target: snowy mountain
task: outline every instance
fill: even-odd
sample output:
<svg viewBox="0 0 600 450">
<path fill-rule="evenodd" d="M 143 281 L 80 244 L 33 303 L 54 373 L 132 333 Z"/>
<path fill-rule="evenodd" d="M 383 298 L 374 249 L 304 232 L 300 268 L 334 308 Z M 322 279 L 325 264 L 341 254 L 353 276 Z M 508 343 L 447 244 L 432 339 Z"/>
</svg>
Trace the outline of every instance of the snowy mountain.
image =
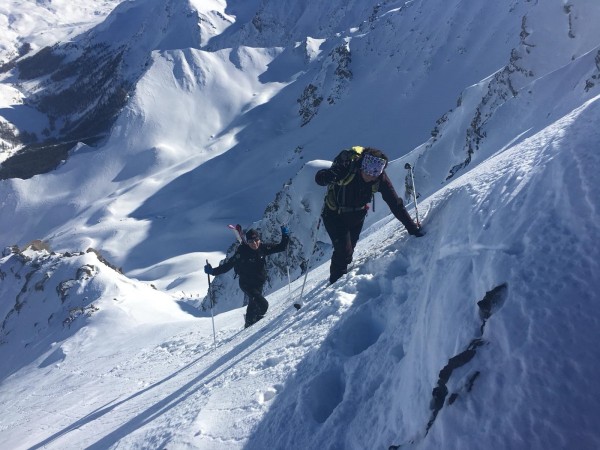
<svg viewBox="0 0 600 450">
<path fill-rule="evenodd" d="M 7 69 L 14 67 L 14 76 L 25 96 L 24 104 L 19 107 L 26 110 L 7 115 L 12 126 L 19 130 L 22 142 L 27 145 L 2 165 L 2 178 L 25 178 L 54 169 L 77 141 L 93 143 L 106 136 L 115 119 L 127 102 L 139 79 L 151 63 L 151 52 L 192 47 L 200 43 L 204 30 L 198 26 L 200 14 L 186 2 L 147 2 L 124 2 L 118 5 L 102 23 L 67 42 L 45 47 L 33 55 L 19 59 L 6 65 Z M 35 114 L 45 116 L 36 123 L 30 120 L 31 107 Z"/>
<path fill-rule="evenodd" d="M 470 4 L 456 0 L 404 1 L 177 1 L 132 0 L 81 2 L 6 2 L 0 14 L 9 31 L 1 37 L 0 110 L 0 246 L 6 247 L 0 262 L 0 381 L 0 435 L 6 448 L 343 448 L 597 448 L 600 440 L 595 424 L 600 393 L 593 380 L 599 366 L 595 309 L 598 287 L 598 130 L 600 84 L 600 9 L 593 0 Z M 330 242 L 316 226 L 324 192 L 312 179 L 342 148 L 358 144 L 379 147 L 392 158 L 388 171 L 398 191 L 405 194 L 406 162 L 413 164 L 426 237 L 411 239 L 380 199 L 368 219 L 349 275 L 327 288 Z M 265 241 L 278 241 L 280 223 L 292 229 L 290 249 L 270 259 L 267 318 L 243 332 L 243 300 L 232 273 L 213 280 L 215 336 L 207 300 L 206 259 L 215 265 L 234 247 L 227 223 L 259 228 Z M 298 313 L 291 305 L 300 295 L 305 273 L 304 306 Z"/>
<path fill-rule="evenodd" d="M 0 73 L 13 72 L 6 78 L 9 82 L 0 84 L 0 103 L 3 112 L 0 116 L 0 162 L 7 159 L 25 144 L 34 144 L 40 146 L 39 140 L 48 140 L 51 136 L 50 128 L 55 129 L 57 120 L 64 121 L 65 117 L 46 116 L 31 105 L 35 102 L 42 109 L 69 108 L 73 109 L 76 99 L 72 99 L 68 102 L 57 102 L 57 89 L 68 92 L 69 84 L 65 79 L 74 82 L 71 78 L 83 69 L 66 60 L 67 51 L 59 51 L 59 47 L 76 47 L 72 42 L 88 29 L 102 20 L 120 1 L 110 0 L 90 2 L 40 1 L 27 0 L 23 1 L 8 0 L 0 6 L 0 16 L 4 32 L 0 41 Z M 85 70 L 91 70 L 90 58 L 83 58 L 79 61 L 86 64 Z M 56 89 L 40 89 L 49 82 L 54 82 Z M 16 75 L 13 70 L 18 66 L 23 69 L 23 74 Z M 55 146 L 46 145 L 45 149 L 51 154 Z M 61 46 L 60 41 L 72 43 Z M 36 91 L 43 91 L 41 95 L 36 95 Z M 42 76 L 52 74 L 51 78 Z"/>
</svg>

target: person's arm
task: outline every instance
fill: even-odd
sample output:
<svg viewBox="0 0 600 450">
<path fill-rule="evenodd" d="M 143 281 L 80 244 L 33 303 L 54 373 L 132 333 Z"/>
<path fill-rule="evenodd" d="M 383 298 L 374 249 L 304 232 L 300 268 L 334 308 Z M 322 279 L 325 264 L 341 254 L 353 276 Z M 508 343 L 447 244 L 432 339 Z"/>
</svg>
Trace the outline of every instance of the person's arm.
<svg viewBox="0 0 600 450">
<path fill-rule="evenodd" d="M 346 152 L 343 152 L 336 157 L 329 169 L 320 169 L 315 175 L 315 182 L 321 186 L 325 186 L 343 179 L 347 176 L 350 169 L 350 165 L 351 161 Z"/>
<path fill-rule="evenodd" d="M 397 194 L 387 174 L 384 172 L 381 176 L 379 186 L 379 191 L 382 195 L 383 200 L 387 203 L 391 211 L 394 215 L 406 228 L 409 234 L 414 235 L 419 235 L 420 233 L 419 228 L 412 219 L 405 207 L 402 199 Z"/>
<path fill-rule="evenodd" d="M 237 259 L 239 258 L 239 254 L 236 252 L 231 258 L 225 261 L 222 265 L 212 268 L 211 275 L 216 276 L 227 272 L 233 268 Z"/>
<path fill-rule="evenodd" d="M 281 252 L 286 249 L 289 242 L 289 232 L 286 227 L 282 226 L 281 228 L 282 234 L 282 238 L 280 243 L 271 246 L 267 245 L 265 246 L 264 251 L 265 255 L 269 255 L 275 253 Z"/>
</svg>

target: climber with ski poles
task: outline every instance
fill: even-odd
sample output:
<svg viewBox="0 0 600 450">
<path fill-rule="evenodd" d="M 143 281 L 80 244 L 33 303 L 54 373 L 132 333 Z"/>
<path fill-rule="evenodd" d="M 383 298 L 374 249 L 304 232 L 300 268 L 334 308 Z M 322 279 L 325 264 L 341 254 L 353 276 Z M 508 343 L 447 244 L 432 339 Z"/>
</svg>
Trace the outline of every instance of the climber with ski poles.
<svg viewBox="0 0 600 450">
<path fill-rule="evenodd" d="M 286 226 L 281 226 L 282 240 L 277 244 L 262 244 L 258 231 L 251 229 L 246 232 L 245 239 L 237 249 L 233 256 L 217 267 L 212 267 L 208 262 L 203 269 L 209 275 L 217 276 L 227 272 L 233 268 L 238 276 L 240 289 L 246 294 L 249 300 L 245 318 L 245 329 L 263 318 L 267 311 L 269 305 L 262 292 L 267 278 L 266 263 L 266 256 L 283 251 L 287 248 L 289 240 L 289 232 Z"/>
<path fill-rule="evenodd" d="M 330 267 L 330 285 L 347 272 L 347 267 L 351 263 L 354 250 L 359 238 L 370 203 L 376 192 L 380 193 L 394 215 L 405 227 L 410 235 L 421 237 L 426 233 L 414 222 L 406 209 L 402 200 L 397 194 L 385 171 L 388 161 L 387 155 L 375 148 L 355 146 L 349 149 L 344 150 L 336 156 L 330 168 L 319 170 L 315 176 L 316 183 L 327 188 L 322 216 L 324 226 L 332 242 L 334 248 Z"/>
</svg>

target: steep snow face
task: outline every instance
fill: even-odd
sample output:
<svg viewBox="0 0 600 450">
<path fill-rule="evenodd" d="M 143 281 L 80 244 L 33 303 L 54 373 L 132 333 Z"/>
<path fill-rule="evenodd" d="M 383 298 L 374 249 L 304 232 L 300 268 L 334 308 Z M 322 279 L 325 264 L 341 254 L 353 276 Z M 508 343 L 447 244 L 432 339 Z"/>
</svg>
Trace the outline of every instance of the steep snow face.
<svg viewBox="0 0 600 450">
<path fill-rule="evenodd" d="M 406 240 L 395 222 L 382 222 L 359 244 L 355 270 L 328 289 L 309 282 L 311 320 L 306 316 L 293 331 L 323 342 L 295 368 L 295 375 L 280 388 L 266 416 L 243 448 L 387 448 L 392 444 L 421 449 L 450 448 L 546 448 L 573 443 L 583 448 L 598 446 L 599 438 L 587 416 L 597 409 L 596 400 L 599 390 L 594 381 L 600 362 L 597 353 L 584 350 L 600 333 L 593 323 L 598 319 L 593 304 L 599 284 L 592 274 L 600 267 L 592 254 L 598 254 L 598 186 L 593 180 L 600 161 L 594 150 L 600 134 L 590 129 L 599 116 L 599 96 L 550 126 L 493 158 L 425 200 L 427 237 Z M 325 321 L 336 322 L 326 336 L 319 331 Z M 284 355 L 281 366 L 289 361 Z"/>
<path fill-rule="evenodd" d="M 600 354 L 595 350 L 600 336 L 596 298 L 600 283 L 595 275 L 600 269 L 598 156 L 600 96 L 595 97 L 548 127 L 499 153 L 421 202 L 427 235 L 418 239 L 409 237 L 396 220 L 386 215 L 366 231 L 357 248 L 354 268 L 338 282 L 327 288 L 328 264 L 317 265 L 307 278 L 305 306 L 296 313 L 286 286 L 269 296 L 271 307 L 265 320 L 242 332 L 242 309 L 215 316 L 217 347 L 213 347 L 211 319 L 184 316 L 167 296 L 126 279 L 99 263 L 94 253 L 72 256 L 25 252 L 32 261 L 24 264 L 14 252 L 0 259 L 0 290 L 19 299 L 20 311 L 9 316 L 12 331 L 20 320 L 31 330 L 43 328 L 49 305 L 56 307 L 54 335 L 38 347 L 5 334 L 0 349 L 16 358 L 17 372 L 0 383 L 0 414 L 4 444 L 9 447 L 90 448 L 143 448 L 156 447 L 204 449 L 325 448 L 472 448 L 598 448 L 600 441 L 593 419 L 598 413 Z M 103 291 L 96 313 L 74 317 L 73 333 L 58 326 L 59 319 L 68 316 L 59 303 L 58 281 L 71 280 L 81 263 L 101 268 L 93 278 L 82 277 L 68 287 L 67 294 L 81 301 Z M 293 299 L 300 293 L 301 279 L 291 285 Z M 296 189 L 309 177 L 298 176 Z M 326 163 L 310 163 L 310 171 Z"/>
<path fill-rule="evenodd" d="M 470 165 L 483 161 L 493 153 L 530 136 L 599 93 L 597 83 L 599 71 L 600 43 L 591 23 L 599 19 L 600 11 L 587 1 L 582 1 L 567 6 L 560 4 L 536 6 L 521 17 L 520 44 L 511 50 L 510 59 L 502 69 L 464 92 L 457 107 L 439 120 L 430 140 L 415 152 L 415 156 L 424 155 L 418 163 L 417 177 L 422 185 L 429 177 L 450 179 Z"/>
</svg>

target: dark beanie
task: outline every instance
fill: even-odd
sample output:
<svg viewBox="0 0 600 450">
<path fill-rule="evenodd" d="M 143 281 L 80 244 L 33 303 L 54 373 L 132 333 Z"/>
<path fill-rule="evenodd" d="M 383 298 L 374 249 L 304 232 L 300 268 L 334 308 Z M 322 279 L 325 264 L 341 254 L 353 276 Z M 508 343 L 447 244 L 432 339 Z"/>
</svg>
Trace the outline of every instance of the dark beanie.
<svg viewBox="0 0 600 450">
<path fill-rule="evenodd" d="M 259 239 L 260 237 L 259 233 L 254 229 L 250 229 L 246 232 L 245 237 L 246 235 L 246 240 L 249 241 L 256 239 Z"/>
</svg>

